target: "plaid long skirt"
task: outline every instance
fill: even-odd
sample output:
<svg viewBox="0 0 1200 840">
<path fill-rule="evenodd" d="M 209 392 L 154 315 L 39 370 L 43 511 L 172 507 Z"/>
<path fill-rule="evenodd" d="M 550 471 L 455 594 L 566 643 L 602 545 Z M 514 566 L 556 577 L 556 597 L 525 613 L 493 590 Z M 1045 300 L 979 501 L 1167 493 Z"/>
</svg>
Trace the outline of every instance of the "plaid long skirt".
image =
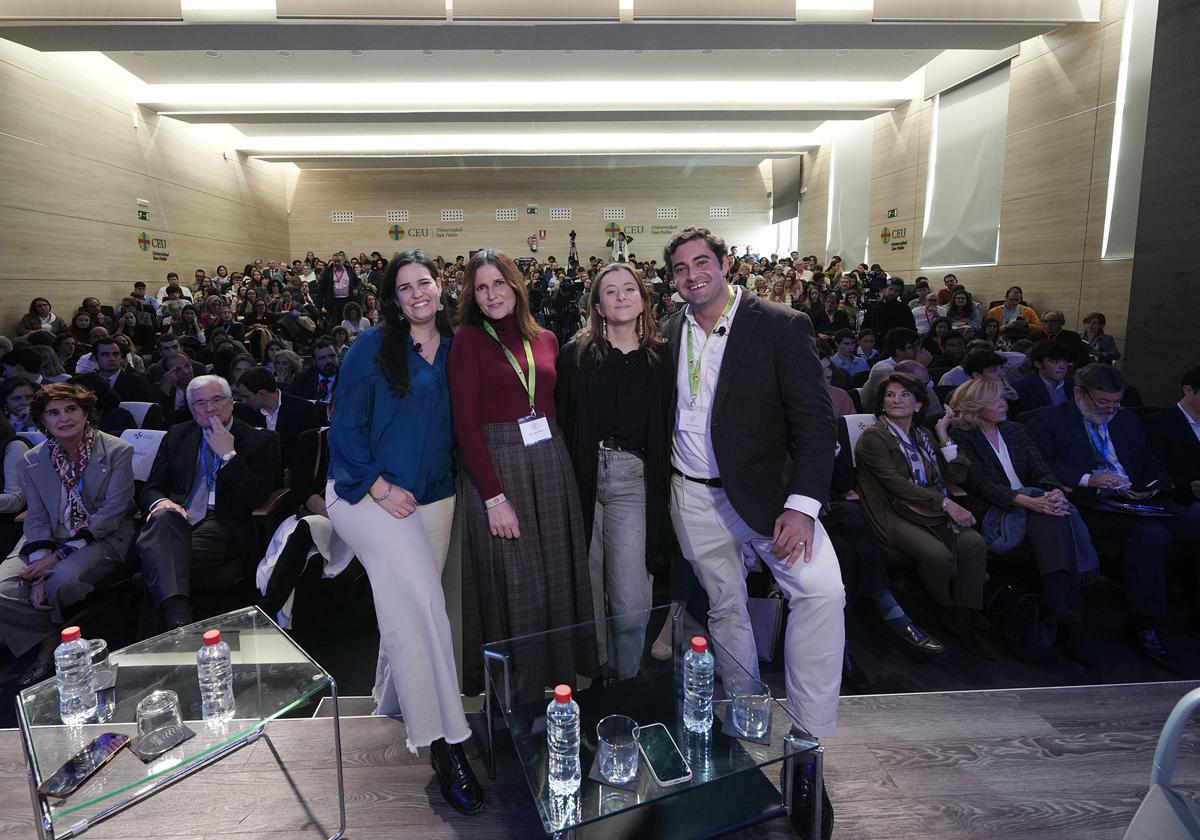
<svg viewBox="0 0 1200 840">
<path fill-rule="evenodd" d="M 484 500 L 474 482 L 463 473 L 459 478 L 459 500 L 465 519 L 462 607 L 464 691 L 473 695 L 484 689 L 481 645 L 594 621 L 583 517 L 571 463 L 561 433 L 553 419 L 549 421 L 553 439 L 530 447 L 524 446 L 517 422 L 482 426 L 494 467 L 508 500 L 514 505 L 521 535 L 516 541 L 491 536 Z M 513 691 L 523 700 L 541 699 L 542 688 L 564 682 L 575 687 L 577 674 L 592 676 L 598 672 L 598 659 L 593 626 L 568 633 L 553 633 L 541 640 L 524 640 L 514 646 Z"/>
</svg>

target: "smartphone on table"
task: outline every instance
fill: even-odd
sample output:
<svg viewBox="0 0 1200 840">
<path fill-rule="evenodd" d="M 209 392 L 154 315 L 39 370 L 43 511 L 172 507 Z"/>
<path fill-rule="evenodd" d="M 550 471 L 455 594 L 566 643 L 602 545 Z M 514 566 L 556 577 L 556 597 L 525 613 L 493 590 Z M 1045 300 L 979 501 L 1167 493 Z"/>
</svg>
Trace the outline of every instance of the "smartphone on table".
<svg viewBox="0 0 1200 840">
<path fill-rule="evenodd" d="M 635 736 L 641 753 L 650 769 L 655 782 L 661 786 L 669 786 L 689 781 L 692 775 L 690 767 L 665 725 L 660 722 L 637 728 Z"/>
<path fill-rule="evenodd" d="M 68 797 L 113 758 L 130 740 L 129 736 L 117 733 L 103 733 L 67 761 L 37 788 L 38 794 L 61 799 Z"/>
</svg>

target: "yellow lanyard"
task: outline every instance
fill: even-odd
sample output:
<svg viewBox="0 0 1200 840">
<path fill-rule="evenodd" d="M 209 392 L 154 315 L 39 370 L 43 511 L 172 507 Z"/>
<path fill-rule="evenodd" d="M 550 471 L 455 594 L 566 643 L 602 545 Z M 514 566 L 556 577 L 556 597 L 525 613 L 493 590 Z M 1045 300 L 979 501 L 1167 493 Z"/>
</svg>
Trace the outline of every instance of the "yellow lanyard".
<svg viewBox="0 0 1200 840">
<path fill-rule="evenodd" d="M 529 372 L 528 379 L 522 370 L 516 357 L 501 341 L 491 324 L 485 321 L 483 325 L 484 330 L 500 345 L 506 357 L 516 373 L 519 380 L 528 395 L 531 414 L 534 413 L 535 407 L 536 375 L 536 369 L 529 339 L 523 339 L 523 343 Z"/>
<path fill-rule="evenodd" d="M 701 351 L 699 360 L 695 358 L 692 328 L 692 321 L 687 318 L 688 336 L 687 346 L 688 354 L 688 363 L 689 385 L 692 407 L 696 405 L 698 400 L 703 366 L 704 348 Z M 729 299 L 714 327 L 727 316 L 736 300 L 736 291 L 731 287 L 729 293 Z M 706 337 L 706 349 L 708 345 L 707 338 L 711 338 L 712 333 L 710 331 Z"/>
</svg>

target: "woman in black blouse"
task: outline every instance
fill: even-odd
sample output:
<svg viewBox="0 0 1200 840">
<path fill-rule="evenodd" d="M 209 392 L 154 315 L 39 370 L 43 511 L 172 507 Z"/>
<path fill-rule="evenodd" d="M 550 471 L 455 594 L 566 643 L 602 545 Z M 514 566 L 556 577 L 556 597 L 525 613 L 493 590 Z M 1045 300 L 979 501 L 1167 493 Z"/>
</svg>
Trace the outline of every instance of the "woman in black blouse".
<svg viewBox="0 0 1200 840">
<path fill-rule="evenodd" d="M 639 614 L 651 607 L 652 573 L 666 524 L 671 374 L 665 361 L 648 293 L 627 263 L 613 263 L 600 272 L 587 297 L 588 323 L 560 352 L 556 396 L 558 420 L 571 456 L 583 510 L 596 615 L 633 617 L 613 622 L 607 648 L 609 669 L 622 677 L 636 675 L 641 656 L 647 615 Z"/>
</svg>

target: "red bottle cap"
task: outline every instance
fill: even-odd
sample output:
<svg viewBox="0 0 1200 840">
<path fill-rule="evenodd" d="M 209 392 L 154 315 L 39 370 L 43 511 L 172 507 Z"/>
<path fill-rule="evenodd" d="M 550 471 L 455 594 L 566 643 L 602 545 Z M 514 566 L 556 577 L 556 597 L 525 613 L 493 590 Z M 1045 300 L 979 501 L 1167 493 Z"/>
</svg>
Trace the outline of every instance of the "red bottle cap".
<svg viewBox="0 0 1200 840">
<path fill-rule="evenodd" d="M 708 643 L 704 636 L 694 636 L 691 641 L 692 651 L 698 653 L 705 653 L 708 649 Z"/>
<path fill-rule="evenodd" d="M 568 685 L 563 684 L 555 687 L 554 696 L 556 702 L 565 704 L 571 701 L 572 697 L 572 688 Z"/>
<path fill-rule="evenodd" d="M 71 626 L 63 629 L 61 633 L 62 642 L 72 642 L 81 638 L 81 629 L 77 626 Z"/>
<path fill-rule="evenodd" d="M 221 642 L 221 633 L 219 629 L 213 629 L 215 630 L 210 630 L 204 633 L 203 638 L 204 644 L 207 646 L 215 645 Z"/>
</svg>

